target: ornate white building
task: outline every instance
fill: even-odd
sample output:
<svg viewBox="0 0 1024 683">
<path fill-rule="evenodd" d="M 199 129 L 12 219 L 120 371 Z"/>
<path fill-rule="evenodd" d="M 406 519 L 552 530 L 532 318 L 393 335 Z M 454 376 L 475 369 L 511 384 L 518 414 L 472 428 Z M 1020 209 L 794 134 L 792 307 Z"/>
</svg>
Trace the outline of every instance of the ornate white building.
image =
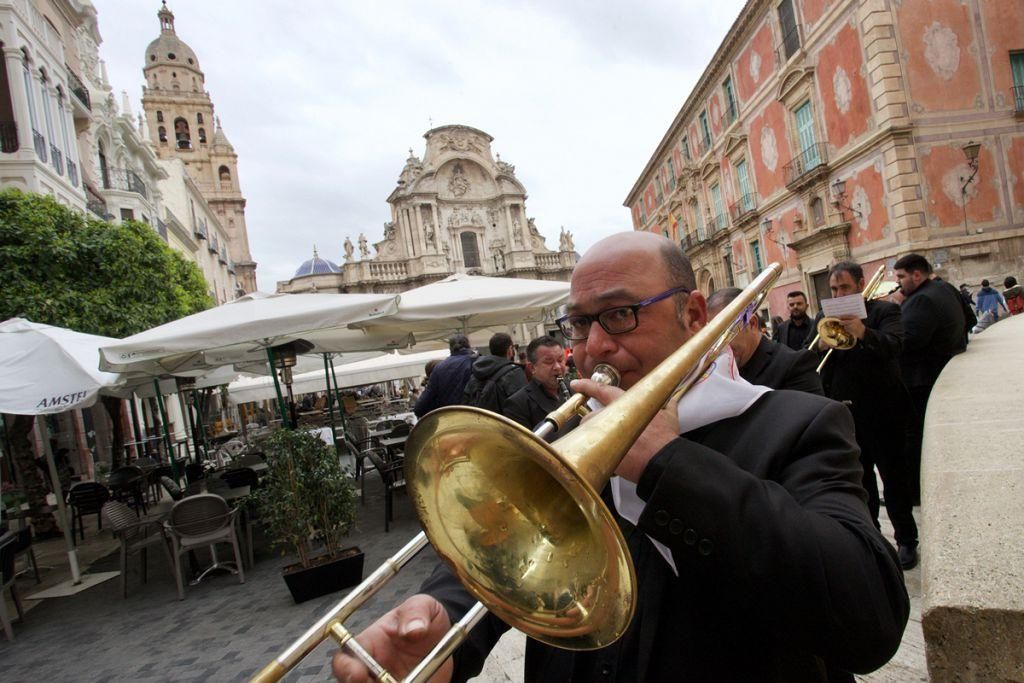
<svg viewBox="0 0 1024 683">
<path fill-rule="evenodd" d="M 458 273 L 546 280 L 568 280 L 577 258 L 570 233 L 563 230 L 557 250 L 548 248 L 534 221 L 526 214 L 526 190 L 516 177 L 514 166 L 491 154 L 491 135 L 466 125 L 453 125 L 434 128 L 426 133 L 426 150 L 422 161 L 411 152 L 387 201 L 391 208 L 392 219 L 384 225 L 383 239 L 373 244 L 374 255 L 364 234 L 360 234 L 355 243 L 346 235 L 340 265 L 317 256 L 301 265 L 293 278 L 277 284 L 278 292 L 382 292 L 403 291 Z"/>
</svg>

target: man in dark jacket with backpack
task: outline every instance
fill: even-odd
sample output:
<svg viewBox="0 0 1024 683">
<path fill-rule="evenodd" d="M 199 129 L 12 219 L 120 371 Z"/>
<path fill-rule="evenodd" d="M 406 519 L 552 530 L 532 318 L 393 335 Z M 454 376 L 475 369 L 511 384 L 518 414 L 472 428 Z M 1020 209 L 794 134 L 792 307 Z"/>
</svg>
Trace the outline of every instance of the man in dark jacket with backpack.
<svg viewBox="0 0 1024 683">
<path fill-rule="evenodd" d="M 505 403 L 510 396 L 526 385 L 527 381 L 524 369 L 513 361 L 515 354 L 512 338 L 506 333 L 495 333 L 489 341 L 489 355 L 479 357 L 473 362 L 472 375 L 465 388 L 465 404 L 485 409 L 496 413 L 503 414 Z"/>
</svg>

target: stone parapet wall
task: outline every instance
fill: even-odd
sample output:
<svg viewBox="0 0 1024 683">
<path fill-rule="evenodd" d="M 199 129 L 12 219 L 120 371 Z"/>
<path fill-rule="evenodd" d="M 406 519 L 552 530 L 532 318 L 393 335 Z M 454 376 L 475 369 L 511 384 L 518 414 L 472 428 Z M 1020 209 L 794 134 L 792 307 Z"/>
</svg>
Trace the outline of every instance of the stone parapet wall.
<svg viewBox="0 0 1024 683">
<path fill-rule="evenodd" d="M 972 339 L 968 352 L 952 359 L 936 383 L 929 403 L 922 454 L 922 621 L 931 681 L 1024 681 L 1024 420 L 1021 415 L 1024 404 L 1024 314 L 1002 321 Z"/>
</svg>

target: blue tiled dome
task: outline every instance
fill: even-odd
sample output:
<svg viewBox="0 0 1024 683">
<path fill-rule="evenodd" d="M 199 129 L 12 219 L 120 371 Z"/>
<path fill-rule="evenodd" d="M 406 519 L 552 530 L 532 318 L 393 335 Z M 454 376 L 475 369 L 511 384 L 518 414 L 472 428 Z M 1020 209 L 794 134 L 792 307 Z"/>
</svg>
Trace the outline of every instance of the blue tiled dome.
<svg viewBox="0 0 1024 683">
<path fill-rule="evenodd" d="M 293 277 L 300 277 L 312 275 L 333 274 L 342 272 L 338 265 L 331 261 L 319 257 L 315 248 L 313 258 L 302 263 L 295 273 Z"/>
</svg>

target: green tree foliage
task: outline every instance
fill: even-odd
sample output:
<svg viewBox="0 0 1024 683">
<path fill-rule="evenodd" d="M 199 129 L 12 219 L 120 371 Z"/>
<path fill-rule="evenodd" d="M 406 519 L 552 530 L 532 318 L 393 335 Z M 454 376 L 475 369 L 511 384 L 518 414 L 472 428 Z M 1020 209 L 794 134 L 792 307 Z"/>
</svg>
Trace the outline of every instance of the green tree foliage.
<svg viewBox="0 0 1024 683">
<path fill-rule="evenodd" d="M 0 192 L 0 310 L 0 320 L 18 316 L 91 334 L 124 337 L 208 308 L 212 303 L 203 277 L 197 266 L 166 245 L 149 225 L 129 220 L 118 225 L 87 217 L 46 197 L 8 189 Z"/>
<path fill-rule="evenodd" d="M 150 226 L 129 220 L 117 225 L 84 216 L 48 197 L 5 188 L 0 194 L 0 320 L 18 317 L 87 333 L 121 338 L 208 308 L 212 303 L 203 277 L 198 267 L 167 246 Z M 57 529 L 52 516 L 44 512 L 46 487 L 34 462 L 28 435 L 35 420 L 30 416 L 4 416 L 14 461 L 28 495 L 35 532 L 50 533 Z M 112 463 L 119 463 L 122 446 L 121 400 L 104 396 L 103 403 L 112 419 Z"/>
</svg>

